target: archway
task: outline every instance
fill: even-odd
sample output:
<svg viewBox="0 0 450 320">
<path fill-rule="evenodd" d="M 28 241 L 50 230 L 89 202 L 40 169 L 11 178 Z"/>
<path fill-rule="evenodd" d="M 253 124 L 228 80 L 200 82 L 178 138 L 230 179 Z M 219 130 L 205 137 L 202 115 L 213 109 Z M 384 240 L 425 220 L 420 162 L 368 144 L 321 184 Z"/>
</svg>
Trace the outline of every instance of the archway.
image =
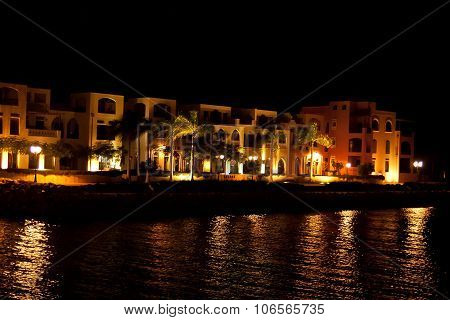
<svg viewBox="0 0 450 320">
<path fill-rule="evenodd" d="M 285 170 L 286 166 L 285 161 L 284 159 L 280 159 L 278 162 L 278 169 L 277 171 L 279 175 L 284 175 L 286 174 Z"/>
<path fill-rule="evenodd" d="M 78 123 L 76 119 L 72 118 L 67 124 L 67 138 L 70 139 L 78 139 L 79 137 L 79 127 Z"/>
<path fill-rule="evenodd" d="M 109 98 L 102 98 L 98 100 L 98 112 L 100 113 L 111 114 L 115 114 L 116 112 L 116 102 L 113 100 Z"/>
<path fill-rule="evenodd" d="M 3 87 L 1 88 L 0 89 L 0 105 L 7 105 L 18 106 L 19 102 L 18 91 L 15 89 L 7 87 Z"/>
<path fill-rule="evenodd" d="M 297 157 L 295 160 L 295 173 L 296 175 L 300 175 L 300 159 Z"/>
</svg>

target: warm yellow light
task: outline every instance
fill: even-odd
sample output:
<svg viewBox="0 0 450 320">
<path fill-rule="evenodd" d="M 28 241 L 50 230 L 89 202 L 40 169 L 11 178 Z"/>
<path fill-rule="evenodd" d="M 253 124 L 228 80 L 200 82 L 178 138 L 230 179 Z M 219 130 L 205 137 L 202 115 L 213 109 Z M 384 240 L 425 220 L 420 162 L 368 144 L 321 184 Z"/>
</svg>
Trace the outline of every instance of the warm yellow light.
<svg viewBox="0 0 450 320">
<path fill-rule="evenodd" d="M 219 157 L 222 161 L 224 159 L 224 155 L 220 155 Z"/>
<path fill-rule="evenodd" d="M 347 162 L 349 163 L 346 163 L 346 168 L 350 168 L 351 167 L 351 163 Z"/>
<path fill-rule="evenodd" d="M 42 150 L 43 149 L 39 146 L 31 146 L 30 148 L 30 152 L 36 155 L 37 154 L 39 154 Z"/>
</svg>

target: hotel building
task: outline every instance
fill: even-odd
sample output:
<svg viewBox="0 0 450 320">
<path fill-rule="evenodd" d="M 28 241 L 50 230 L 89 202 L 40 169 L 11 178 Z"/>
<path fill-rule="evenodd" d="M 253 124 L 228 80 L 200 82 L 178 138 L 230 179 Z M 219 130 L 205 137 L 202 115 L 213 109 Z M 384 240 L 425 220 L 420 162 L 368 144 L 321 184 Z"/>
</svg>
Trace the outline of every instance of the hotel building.
<svg viewBox="0 0 450 320">
<path fill-rule="evenodd" d="M 139 138 L 129 143 L 111 134 L 111 122 L 122 119 L 125 110 L 134 110 L 149 122 L 156 125 L 162 121 L 169 121 L 179 114 L 187 114 L 191 111 L 197 112 L 199 123 L 210 123 L 215 132 L 209 138 L 213 147 L 216 141 L 234 147 L 241 155 L 235 159 L 205 151 L 202 157 L 196 157 L 195 166 L 197 173 L 208 175 L 212 173 L 223 179 L 247 179 L 249 175 L 259 174 L 268 175 L 272 163 L 272 173 L 278 178 L 308 176 L 311 165 L 315 176 L 333 175 L 334 163 L 350 163 L 351 167 L 347 169 L 349 175 L 358 175 L 358 166 L 367 163 L 374 163 L 374 174 L 383 175 L 386 182 L 394 183 L 416 180 L 411 164 L 414 158 L 414 133 L 404 130 L 402 122 L 396 118 L 396 113 L 379 110 L 375 102 L 333 101 L 327 105 L 302 107 L 299 113 L 278 115 L 276 111 L 254 108 L 249 109 L 203 104 L 179 105 L 176 100 L 147 97 L 129 99 L 125 102 L 123 96 L 88 92 L 72 94 L 68 106 L 52 106 L 50 90 L 33 88 L 27 86 L 0 82 L 0 138 L 14 137 L 24 139 L 31 142 L 48 143 L 62 142 L 76 149 L 92 147 L 100 143 L 110 143 L 116 148 L 129 147 L 127 159 L 91 159 L 87 156 L 60 159 L 41 153 L 38 159 L 9 150 L 1 150 L 1 168 L 52 170 L 73 170 L 90 171 L 124 169 L 129 161 L 131 169 L 137 169 L 139 163 L 144 167 L 146 163 L 152 163 L 152 168 L 162 173 L 169 171 L 170 163 L 168 144 L 164 134 L 156 135 L 143 129 Z M 334 144 L 330 149 L 316 144 L 311 154 L 310 146 L 298 145 L 295 132 L 309 126 L 314 121 L 321 132 L 333 138 Z M 174 172 L 187 172 L 190 167 L 183 138 L 174 144 Z M 263 127 L 268 123 L 276 124 L 278 147 L 271 152 L 265 137 L 266 131 Z M 248 159 L 257 159 L 259 172 L 254 172 L 245 165 Z M 272 152 L 273 161 L 269 161 Z"/>
</svg>

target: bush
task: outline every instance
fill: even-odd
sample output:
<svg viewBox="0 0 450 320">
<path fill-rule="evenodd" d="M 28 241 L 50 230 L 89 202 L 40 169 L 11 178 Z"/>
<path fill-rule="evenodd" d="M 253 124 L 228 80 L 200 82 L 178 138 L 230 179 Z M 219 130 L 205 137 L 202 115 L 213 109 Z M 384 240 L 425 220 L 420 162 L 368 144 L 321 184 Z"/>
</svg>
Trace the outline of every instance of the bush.
<svg viewBox="0 0 450 320">
<path fill-rule="evenodd" d="M 358 174 L 361 176 L 367 177 L 368 176 L 374 171 L 374 167 L 373 163 L 363 163 L 365 164 L 360 164 L 358 167 Z"/>
</svg>

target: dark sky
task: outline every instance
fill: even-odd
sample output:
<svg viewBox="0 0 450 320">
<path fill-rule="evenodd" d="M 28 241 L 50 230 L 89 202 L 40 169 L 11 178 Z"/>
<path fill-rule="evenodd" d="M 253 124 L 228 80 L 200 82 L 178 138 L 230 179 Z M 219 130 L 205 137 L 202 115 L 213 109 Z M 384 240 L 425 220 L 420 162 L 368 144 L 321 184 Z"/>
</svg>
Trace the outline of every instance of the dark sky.
<svg viewBox="0 0 450 320">
<path fill-rule="evenodd" d="M 361 1 L 354 3 L 346 1 L 303 1 L 294 5 L 294 1 L 248 2 L 245 6 L 240 2 L 184 4 L 166 1 L 121 1 L 119 5 L 109 1 L 6 1 L 147 96 L 173 97 L 182 100 L 246 106 L 268 106 L 274 109 L 282 110 L 430 12 L 446 1 Z M 301 105 L 320 103 L 332 99 L 371 99 L 405 117 L 418 121 L 418 145 L 423 152 L 434 148 L 427 143 L 430 133 L 448 135 L 443 129 L 447 121 L 443 115 L 449 104 L 448 97 L 450 4 L 409 31 L 316 93 L 293 110 L 298 110 Z M 1 57 L 0 81 L 12 81 L 52 88 L 55 102 L 65 101 L 69 92 L 82 90 L 115 92 L 133 96 L 138 94 L 78 55 L 0 3 Z"/>
</svg>

